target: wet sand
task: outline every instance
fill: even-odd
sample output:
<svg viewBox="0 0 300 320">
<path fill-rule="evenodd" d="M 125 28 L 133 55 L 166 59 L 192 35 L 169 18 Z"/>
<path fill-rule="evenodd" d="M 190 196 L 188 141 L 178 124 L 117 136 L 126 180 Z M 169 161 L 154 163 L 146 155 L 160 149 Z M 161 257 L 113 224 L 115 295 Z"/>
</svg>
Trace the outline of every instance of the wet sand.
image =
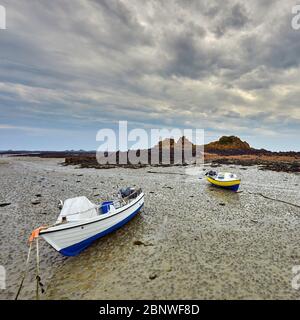
<svg viewBox="0 0 300 320">
<path fill-rule="evenodd" d="M 121 229 L 99 240 L 77 257 L 67 258 L 62 256 L 41 239 L 41 276 L 47 292 L 40 297 L 46 299 L 255 299 L 299 299 L 300 292 L 292 288 L 291 283 L 293 276 L 292 267 L 300 264 L 300 209 L 250 193 L 258 193 L 300 205 L 300 176 L 296 174 L 259 171 L 257 167 L 222 166 L 222 170 L 234 171 L 242 176 L 241 194 L 210 187 L 203 177 L 185 175 L 185 169 L 176 167 L 167 168 L 119 169 L 98 170 L 94 169 L 78 169 L 72 166 L 64 167 L 59 164 L 63 159 L 28 158 L 0 158 L 0 203 L 12 203 L 0 209 L 0 264 L 5 266 L 7 274 L 7 290 L 0 290 L 0 299 L 13 299 L 17 290 L 24 266 L 28 247 L 26 242 L 31 230 L 42 224 L 54 222 L 58 214 L 58 200 L 83 195 L 96 202 L 101 201 L 121 187 L 132 185 L 141 186 L 146 194 L 144 210 Z M 33 254 L 27 279 L 20 299 L 35 299 L 35 263 Z M 39 200 L 41 204 L 31 204 L 35 200 Z M 210 166 L 206 164 L 205 169 L 209 170 Z"/>
</svg>

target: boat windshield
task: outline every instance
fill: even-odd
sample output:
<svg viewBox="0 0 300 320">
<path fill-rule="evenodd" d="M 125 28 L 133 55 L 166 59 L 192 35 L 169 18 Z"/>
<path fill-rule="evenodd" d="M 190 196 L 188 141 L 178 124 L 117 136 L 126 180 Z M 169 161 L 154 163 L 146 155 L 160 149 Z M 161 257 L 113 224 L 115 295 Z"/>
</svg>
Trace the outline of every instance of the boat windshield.
<svg viewBox="0 0 300 320">
<path fill-rule="evenodd" d="M 58 217 L 57 222 L 61 222 L 63 218 L 65 218 L 69 221 L 75 221 L 85 219 L 89 219 L 98 215 L 97 209 L 96 208 L 97 206 L 90 201 L 85 196 L 81 196 L 81 197 L 72 198 L 68 199 L 64 202 L 63 207 Z"/>
</svg>

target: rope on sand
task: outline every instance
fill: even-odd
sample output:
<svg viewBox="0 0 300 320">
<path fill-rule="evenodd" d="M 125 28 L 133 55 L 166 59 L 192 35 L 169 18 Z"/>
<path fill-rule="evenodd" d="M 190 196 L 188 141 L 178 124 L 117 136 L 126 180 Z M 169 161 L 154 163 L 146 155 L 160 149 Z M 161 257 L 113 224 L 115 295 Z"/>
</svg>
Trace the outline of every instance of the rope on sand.
<svg viewBox="0 0 300 320">
<path fill-rule="evenodd" d="M 32 250 L 32 245 L 34 238 L 36 241 L 36 299 L 39 300 L 39 287 L 41 287 L 41 292 L 44 293 L 43 285 L 41 281 L 40 273 L 39 254 L 39 244 L 38 239 L 40 230 L 45 229 L 45 227 L 42 227 L 35 229 L 32 233 L 29 239 L 29 248 L 27 256 L 27 258 L 23 275 L 18 291 L 16 295 L 15 300 L 17 300 L 21 291 L 28 270 L 28 266 L 30 258 L 31 248 Z"/>
<path fill-rule="evenodd" d="M 299 205 L 292 203 L 282 200 L 274 198 L 269 197 L 261 193 L 255 193 L 248 191 L 249 194 L 258 195 L 270 200 L 271 200 L 283 203 L 299 208 L 300 208 L 300 205 Z"/>
<path fill-rule="evenodd" d="M 38 236 L 36 239 L 36 300 L 39 300 L 39 285 L 40 281 L 39 270 L 39 249 Z"/>
<path fill-rule="evenodd" d="M 22 288 L 23 284 L 24 281 L 27 273 L 29 261 L 30 259 L 30 255 L 32 246 L 32 242 L 30 242 L 29 250 L 28 251 L 27 258 L 24 271 L 23 275 L 18 291 L 16 295 L 15 300 L 17 300 Z"/>
</svg>

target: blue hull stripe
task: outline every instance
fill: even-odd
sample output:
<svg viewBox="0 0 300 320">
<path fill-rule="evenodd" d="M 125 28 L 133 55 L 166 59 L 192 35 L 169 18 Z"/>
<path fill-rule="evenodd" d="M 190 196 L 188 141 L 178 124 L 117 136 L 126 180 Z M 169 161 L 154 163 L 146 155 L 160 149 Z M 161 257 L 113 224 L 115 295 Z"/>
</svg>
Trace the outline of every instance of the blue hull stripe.
<svg viewBox="0 0 300 320">
<path fill-rule="evenodd" d="M 77 255 L 86 248 L 94 241 L 97 239 L 102 237 L 118 229 L 128 222 L 129 221 L 140 211 L 143 206 L 142 204 L 141 206 L 125 219 L 121 221 L 113 226 L 109 228 L 104 231 L 97 234 L 87 239 L 73 245 L 65 248 L 59 251 L 62 255 L 67 256 L 75 256 Z"/>
<path fill-rule="evenodd" d="M 238 191 L 240 185 L 239 184 L 232 186 L 220 186 L 212 184 L 212 186 L 225 189 L 234 191 Z"/>
</svg>

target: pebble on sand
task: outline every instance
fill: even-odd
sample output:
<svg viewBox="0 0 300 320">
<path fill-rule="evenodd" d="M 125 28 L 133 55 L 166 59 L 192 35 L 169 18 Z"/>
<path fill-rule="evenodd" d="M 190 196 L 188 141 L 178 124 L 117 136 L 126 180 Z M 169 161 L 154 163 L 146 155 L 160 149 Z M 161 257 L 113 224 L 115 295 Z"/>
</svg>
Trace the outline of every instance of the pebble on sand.
<svg viewBox="0 0 300 320">
<path fill-rule="evenodd" d="M 157 278 L 157 274 L 150 274 L 149 277 L 150 280 L 153 280 Z"/>
<path fill-rule="evenodd" d="M 39 200 L 33 200 L 32 199 L 31 204 L 36 205 L 40 204 L 42 202 Z"/>
</svg>

